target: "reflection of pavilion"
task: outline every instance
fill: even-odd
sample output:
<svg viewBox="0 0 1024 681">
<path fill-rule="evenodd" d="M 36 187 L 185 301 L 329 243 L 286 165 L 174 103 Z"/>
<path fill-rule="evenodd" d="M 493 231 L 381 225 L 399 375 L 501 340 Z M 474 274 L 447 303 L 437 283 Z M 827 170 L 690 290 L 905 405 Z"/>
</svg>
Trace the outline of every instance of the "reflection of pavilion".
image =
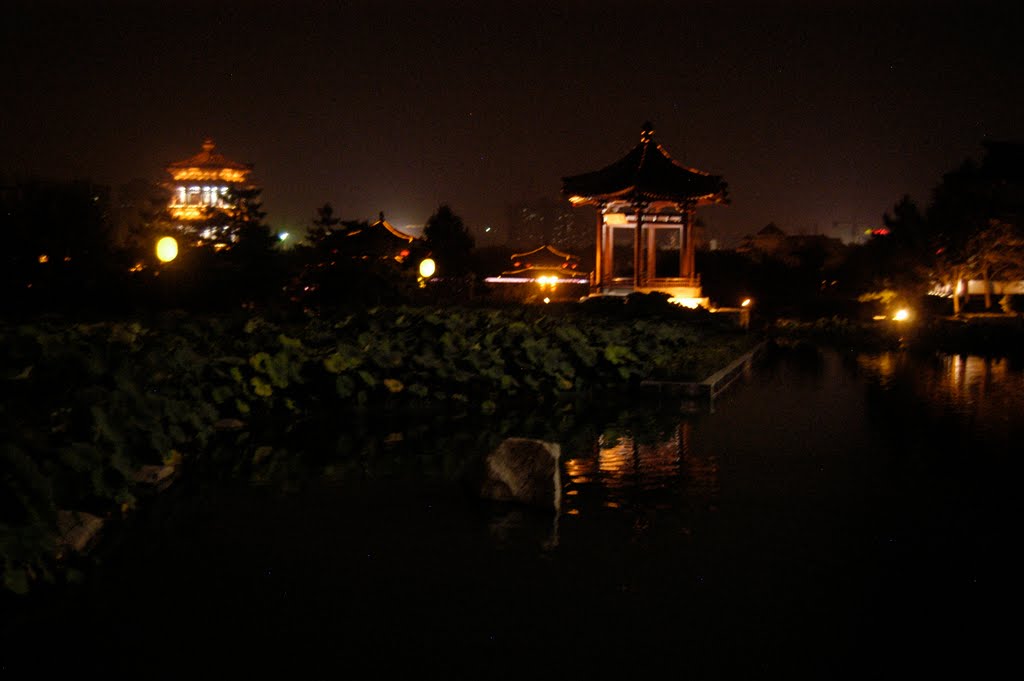
<svg viewBox="0 0 1024 681">
<path fill-rule="evenodd" d="M 718 496 L 718 466 L 713 457 L 703 458 L 691 448 L 691 423 L 683 421 L 658 442 L 639 442 L 635 437 L 626 436 L 610 439 L 601 436 L 596 443 L 594 456 L 576 457 L 565 461 L 566 487 L 576 490 L 582 487 L 595 486 L 603 490 L 608 496 L 607 504 L 615 506 L 620 498 L 638 492 L 680 487 L 685 487 L 688 498 L 713 506 Z"/>
<path fill-rule="evenodd" d="M 574 206 L 592 205 L 597 207 L 596 262 L 591 287 L 592 294 L 660 291 L 667 293 L 679 302 L 693 306 L 708 304 L 701 294 L 700 278 L 695 269 L 694 214 L 698 206 L 727 203 L 727 184 L 719 177 L 675 163 L 662 146 L 653 141 L 654 129 L 649 122 L 642 129 L 640 143 L 623 158 L 601 170 L 563 178 L 563 193 Z"/>
</svg>

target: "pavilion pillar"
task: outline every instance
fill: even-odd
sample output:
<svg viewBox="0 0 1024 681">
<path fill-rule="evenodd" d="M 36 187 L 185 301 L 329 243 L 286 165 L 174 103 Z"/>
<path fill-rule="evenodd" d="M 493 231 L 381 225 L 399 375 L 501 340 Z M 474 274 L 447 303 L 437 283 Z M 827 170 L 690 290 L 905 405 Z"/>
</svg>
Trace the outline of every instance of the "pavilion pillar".
<svg viewBox="0 0 1024 681">
<path fill-rule="evenodd" d="M 646 252 L 645 285 L 647 285 L 656 278 L 657 257 L 656 248 L 656 229 L 653 225 L 652 228 L 648 228 L 647 231 L 645 248 Z"/>
<path fill-rule="evenodd" d="M 594 280 L 592 283 L 592 293 L 597 292 L 601 292 L 603 289 L 606 240 L 604 222 L 604 213 L 605 207 L 603 203 L 597 206 L 596 214 L 595 257 Z"/>
<path fill-rule="evenodd" d="M 634 262 L 633 281 L 633 286 L 634 290 L 638 290 L 642 287 L 643 277 L 643 242 L 642 238 L 643 226 L 643 206 L 640 204 L 636 204 L 636 220 L 633 244 L 633 258 Z"/>
<path fill-rule="evenodd" d="M 694 246 L 692 225 L 693 213 L 693 209 L 686 205 L 682 210 L 683 221 L 681 227 L 680 262 L 680 277 L 690 279 L 694 278 L 695 266 Z"/>
</svg>

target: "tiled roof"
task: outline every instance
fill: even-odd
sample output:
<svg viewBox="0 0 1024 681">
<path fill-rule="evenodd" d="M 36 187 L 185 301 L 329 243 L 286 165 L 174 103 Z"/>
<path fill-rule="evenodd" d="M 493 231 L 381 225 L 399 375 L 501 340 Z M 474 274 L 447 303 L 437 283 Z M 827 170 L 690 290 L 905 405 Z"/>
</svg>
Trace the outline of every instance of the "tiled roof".
<svg viewBox="0 0 1024 681">
<path fill-rule="evenodd" d="M 683 166 L 675 162 L 660 144 L 654 143 L 652 126 L 648 123 L 641 132 L 641 142 L 620 160 L 602 169 L 592 172 L 563 178 L 563 194 L 570 198 L 579 197 L 574 203 L 586 203 L 619 199 L 626 200 L 696 202 L 700 204 L 727 203 L 727 185 L 721 177 Z"/>
<path fill-rule="evenodd" d="M 203 143 L 201 152 L 189 158 L 168 164 L 168 169 L 192 168 L 207 168 L 245 170 L 252 170 L 252 165 L 236 162 L 214 151 L 215 145 L 212 139 L 207 138 Z"/>
</svg>

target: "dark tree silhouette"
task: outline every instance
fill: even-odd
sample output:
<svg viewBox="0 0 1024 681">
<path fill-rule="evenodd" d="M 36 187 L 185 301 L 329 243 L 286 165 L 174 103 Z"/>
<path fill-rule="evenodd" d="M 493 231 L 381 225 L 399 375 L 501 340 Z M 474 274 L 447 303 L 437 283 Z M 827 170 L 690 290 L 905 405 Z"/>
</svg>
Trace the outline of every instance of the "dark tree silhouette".
<svg viewBox="0 0 1024 681">
<path fill-rule="evenodd" d="M 441 205 L 428 221 L 424 231 L 424 236 L 433 258 L 437 262 L 439 276 L 461 276 L 469 273 L 472 268 L 472 253 L 475 243 L 460 217 L 447 205 Z"/>
</svg>

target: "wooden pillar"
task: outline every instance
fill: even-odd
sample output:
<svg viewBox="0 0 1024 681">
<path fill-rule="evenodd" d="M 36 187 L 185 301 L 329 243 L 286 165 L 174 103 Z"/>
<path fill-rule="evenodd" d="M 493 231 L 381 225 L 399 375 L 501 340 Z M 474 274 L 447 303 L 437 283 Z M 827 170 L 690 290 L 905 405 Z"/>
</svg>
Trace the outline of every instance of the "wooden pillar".
<svg viewBox="0 0 1024 681">
<path fill-rule="evenodd" d="M 695 276 L 695 246 L 693 236 L 693 209 L 689 206 L 685 206 L 683 210 L 682 236 L 680 256 L 681 260 L 680 265 L 680 277 L 693 279 Z"/>
<path fill-rule="evenodd" d="M 604 204 L 598 204 L 596 212 L 595 259 L 594 279 L 592 288 L 592 292 L 602 292 L 604 277 L 604 252 L 605 246 L 604 213 Z"/>
<path fill-rule="evenodd" d="M 650 285 L 650 282 L 656 278 L 656 268 L 657 264 L 656 249 L 656 227 L 652 223 L 652 227 L 647 229 L 646 248 L 646 260 L 645 285 Z"/>
<path fill-rule="evenodd" d="M 643 276 L 642 272 L 643 262 L 642 256 L 643 248 L 642 238 L 643 224 L 643 204 L 635 203 L 636 211 L 636 218 L 634 238 L 634 252 L 633 256 L 634 262 L 633 285 L 634 290 L 638 290 L 642 286 Z"/>
</svg>

